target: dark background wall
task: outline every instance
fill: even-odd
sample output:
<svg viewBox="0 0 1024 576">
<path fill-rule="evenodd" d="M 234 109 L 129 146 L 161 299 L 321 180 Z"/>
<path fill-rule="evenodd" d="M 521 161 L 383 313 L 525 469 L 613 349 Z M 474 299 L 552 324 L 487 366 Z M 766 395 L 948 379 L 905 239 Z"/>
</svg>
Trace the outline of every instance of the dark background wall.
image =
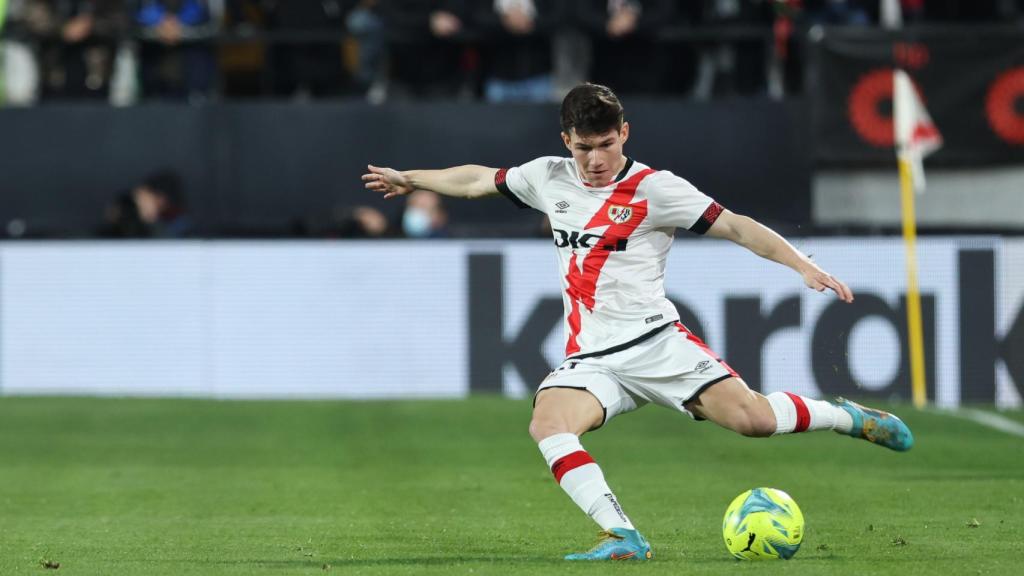
<svg viewBox="0 0 1024 576">
<path fill-rule="evenodd" d="M 369 105 L 360 103 L 284 104 L 227 104 L 203 106 L 150 105 L 126 109 L 85 106 L 59 106 L 0 110 L 0 221 L 24 220 L 30 236 L 82 236 L 91 234 L 101 220 L 105 204 L 119 191 L 130 187 L 156 168 L 171 167 L 182 173 L 190 206 L 206 236 L 226 236 L 314 234 L 328 223 L 332 208 L 360 203 L 376 205 L 395 215 L 400 204 L 383 202 L 362 189 L 359 177 L 368 162 L 404 169 L 474 163 L 498 167 L 519 164 L 538 156 L 566 154 L 559 137 L 557 105 L 502 106 L 456 103 Z M 747 100 L 709 104 L 661 101 L 627 101 L 627 119 L 633 126 L 626 153 L 656 168 L 673 170 L 736 211 L 752 213 L 769 222 L 795 224 L 809 220 L 811 162 L 808 121 L 802 101 Z M 537 216 L 519 212 L 502 199 L 448 203 L 457 232 L 481 235 L 534 233 Z"/>
</svg>

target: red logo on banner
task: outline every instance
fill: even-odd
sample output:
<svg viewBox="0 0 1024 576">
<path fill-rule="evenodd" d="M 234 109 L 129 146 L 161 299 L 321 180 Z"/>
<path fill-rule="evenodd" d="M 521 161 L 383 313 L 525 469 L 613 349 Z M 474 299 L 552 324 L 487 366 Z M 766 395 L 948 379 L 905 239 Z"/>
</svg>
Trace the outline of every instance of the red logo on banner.
<svg viewBox="0 0 1024 576">
<path fill-rule="evenodd" d="M 998 137 L 1010 144 L 1019 145 L 1024 145 L 1024 66 L 1018 66 L 1000 74 L 991 85 L 986 98 L 986 116 L 991 127 Z"/>
<path fill-rule="evenodd" d="M 893 45 L 893 55 L 895 62 L 904 68 L 909 69 L 917 70 L 927 65 L 930 60 L 930 51 L 926 45 L 922 43 L 898 42 Z"/>
<path fill-rule="evenodd" d="M 883 68 L 864 74 L 852 88 L 848 101 L 848 116 L 852 126 L 861 139 L 874 147 L 887 148 L 894 146 L 894 123 L 892 114 L 893 82 L 894 69 L 890 68 Z M 888 114 L 883 114 L 881 107 L 888 102 Z"/>
</svg>

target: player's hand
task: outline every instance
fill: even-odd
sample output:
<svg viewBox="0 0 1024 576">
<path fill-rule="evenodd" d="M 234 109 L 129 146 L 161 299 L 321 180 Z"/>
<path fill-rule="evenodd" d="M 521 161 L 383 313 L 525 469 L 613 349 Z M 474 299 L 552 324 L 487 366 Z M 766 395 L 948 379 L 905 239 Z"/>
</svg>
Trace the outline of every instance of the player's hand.
<svg viewBox="0 0 1024 576">
<path fill-rule="evenodd" d="M 806 285 L 810 288 L 821 292 L 827 289 L 833 290 L 841 300 L 848 303 L 852 302 L 854 298 L 851 290 L 840 280 L 817 267 L 815 267 L 802 274 Z"/>
<path fill-rule="evenodd" d="M 365 188 L 375 191 L 384 193 L 384 199 L 410 194 L 414 189 L 406 177 L 400 172 L 390 168 L 385 168 L 368 165 L 369 173 L 363 175 L 362 178 Z"/>
</svg>

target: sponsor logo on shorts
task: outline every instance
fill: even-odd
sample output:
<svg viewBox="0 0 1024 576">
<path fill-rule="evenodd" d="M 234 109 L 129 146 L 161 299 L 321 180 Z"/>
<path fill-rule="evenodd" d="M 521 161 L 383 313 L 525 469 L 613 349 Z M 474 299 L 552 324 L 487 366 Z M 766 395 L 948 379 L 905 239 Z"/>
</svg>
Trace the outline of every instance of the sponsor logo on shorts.
<svg viewBox="0 0 1024 576">
<path fill-rule="evenodd" d="M 664 315 L 662 314 L 657 314 L 659 315 L 652 316 L 645 319 L 645 323 L 648 324 L 655 322 L 659 320 L 663 319 Z"/>
<path fill-rule="evenodd" d="M 694 370 L 701 373 L 704 373 L 712 367 L 711 361 L 703 360 L 695 366 Z"/>
</svg>

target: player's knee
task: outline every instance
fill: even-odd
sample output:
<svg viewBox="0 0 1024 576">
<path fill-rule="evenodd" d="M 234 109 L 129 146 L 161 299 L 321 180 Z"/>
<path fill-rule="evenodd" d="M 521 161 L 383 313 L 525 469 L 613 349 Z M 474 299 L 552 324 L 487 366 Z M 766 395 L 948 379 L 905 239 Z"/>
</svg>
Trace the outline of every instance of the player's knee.
<svg viewBox="0 0 1024 576">
<path fill-rule="evenodd" d="M 570 432 L 568 425 L 565 419 L 556 417 L 553 415 L 539 414 L 535 413 L 529 425 L 529 433 L 534 440 L 538 442 L 548 437 L 558 434 Z"/>
</svg>

